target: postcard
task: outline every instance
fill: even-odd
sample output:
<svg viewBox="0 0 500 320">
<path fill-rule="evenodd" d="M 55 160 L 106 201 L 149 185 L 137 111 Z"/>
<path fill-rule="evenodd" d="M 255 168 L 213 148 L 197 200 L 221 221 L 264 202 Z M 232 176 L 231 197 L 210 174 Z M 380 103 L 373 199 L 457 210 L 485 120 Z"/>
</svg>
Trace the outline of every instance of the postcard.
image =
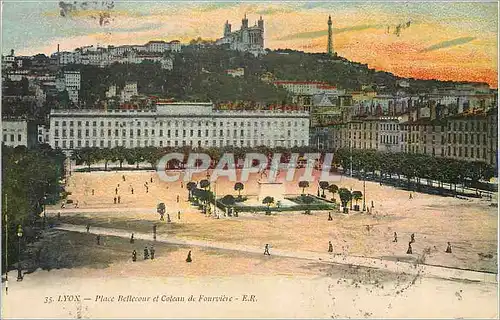
<svg viewBox="0 0 500 320">
<path fill-rule="evenodd" d="M 2 0 L 2 147 L 1 152 L 2 318 L 46 319 L 283 318 L 498 318 L 498 1 L 399 2 L 115 1 L 22 1 Z"/>
</svg>

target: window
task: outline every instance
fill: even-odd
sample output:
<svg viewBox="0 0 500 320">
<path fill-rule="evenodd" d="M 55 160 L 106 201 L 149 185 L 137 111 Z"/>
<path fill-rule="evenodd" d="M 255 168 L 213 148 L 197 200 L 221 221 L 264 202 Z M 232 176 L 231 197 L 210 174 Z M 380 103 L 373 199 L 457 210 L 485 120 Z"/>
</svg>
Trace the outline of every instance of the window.
<svg viewBox="0 0 500 320">
<path fill-rule="evenodd" d="M 54 134 L 55 137 L 58 137 L 59 135 L 59 130 L 57 129 L 55 129 Z M 13 141 L 12 139 L 11 141 Z"/>
<path fill-rule="evenodd" d="M 55 126 L 59 126 L 59 121 L 55 121 Z"/>
<path fill-rule="evenodd" d="M 70 131 L 69 136 L 72 137 L 74 136 L 74 129 L 70 129 Z"/>
<path fill-rule="evenodd" d="M 137 137 L 140 137 L 141 135 L 141 130 L 139 129 L 137 129 Z"/>
<path fill-rule="evenodd" d="M 95 121 L 93 121 L 93 126 L 97 126 L 97 122 Z"/>
<path fill-rule="evenodd" d="M 20 142 L 22 139 L 21 134 L 18 134 L 18 141 Z"/>
<path fill-rule="evenodd" d="M 95 137 L 97 136 L 97 130 L 95 129 L 94 128 L 92 133 L 94 138 Z"/>
</svg>

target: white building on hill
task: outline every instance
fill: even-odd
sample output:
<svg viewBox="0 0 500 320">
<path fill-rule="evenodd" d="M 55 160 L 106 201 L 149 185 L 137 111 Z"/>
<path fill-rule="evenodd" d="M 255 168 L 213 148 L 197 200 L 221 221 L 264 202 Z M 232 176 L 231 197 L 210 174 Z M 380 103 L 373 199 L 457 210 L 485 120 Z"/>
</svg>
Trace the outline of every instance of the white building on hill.
<svg viewBox="0 0 500 320">
<path fill-rule="evenodd" d="M 280 146 L 287 147 L 308 145 L 309 135 L 309 113 L 301 111 L 272 111 L 268 110 L 246 111 L 222 111 L 214 110 L 211 103 L 179 102 L 158 104 L 154 110 L 52 110 L 50 114 L 50 132 L 49 136 L 50 144 L 53 148 L 60 148 L 68 150 L 86 147 L 109 147 L 121 146 L 129 148 L 149 146 L 164 147 L 173 146 L 212 147 L 235 146 L 252 147 L 262 145 L 271 147 Z"/>
</svg>

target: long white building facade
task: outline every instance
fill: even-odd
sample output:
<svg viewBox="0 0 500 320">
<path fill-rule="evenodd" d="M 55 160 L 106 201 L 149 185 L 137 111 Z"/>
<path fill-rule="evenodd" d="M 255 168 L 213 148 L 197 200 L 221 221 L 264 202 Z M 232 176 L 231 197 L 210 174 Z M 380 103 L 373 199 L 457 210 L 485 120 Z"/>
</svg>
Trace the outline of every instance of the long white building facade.
<svg viewBox="0 0 500 320">
<path fill-rule="evenodd" d="M 129 148 L 150 146 L 159 147 L 179 147 L 186 146 L 207 148 L 212 147 L 234 146 L 241 147 L 253 147 L 262 145 L 270 147 L 282 146 L 284 147 L 307 146 L 309 142 L 309 113 L 302 111 L 279 111 L 267 110 L 245 111 L 226 111 L 214 110 L 212 103 L 179 102 L 159 104 L 153 110 L 52 110 L 50 114 L 50 123 L 49 144 L 54 148 L 59 148 L 65 150 L 72 150 L 87 147 L 110 148 L 118 146 Z"/>
</svg>

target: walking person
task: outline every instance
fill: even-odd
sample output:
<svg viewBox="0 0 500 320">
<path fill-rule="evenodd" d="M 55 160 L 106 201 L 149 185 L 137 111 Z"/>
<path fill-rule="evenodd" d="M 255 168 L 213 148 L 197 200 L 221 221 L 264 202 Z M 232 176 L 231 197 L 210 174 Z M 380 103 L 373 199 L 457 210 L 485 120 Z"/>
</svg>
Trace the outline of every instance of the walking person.
<svg viewBox="0 0 500 320">
<path fill-rule="evenodd" d="M 167 216 L 167 223 L 171 223 L 170 215 L 168 213 Z"/>
<path fill-rule="evenodd" d="M 100 245 L 101 236 L 99 235 L 96 236 L 97 245 Z"/>
<path fill-rule="evenodd" d="M 333 246 L 330 240 L 329 242 L 328 251 L 329 253 L 333 253 Z"/>
<path fill-rule="evenodd" d="M 181 188 L 183 188 L 183 182 L 181 180 Z"/>
<path fill-rule="evenodd" d="M 413 243 L 415 242 L 415 237 L 414 233 L 411 234 L 411 238 L 410 242 Z"/>
<path fill-rule="evenodd" d="M 137 258 L 137 254 L 136 250 L 133 250 L 132 255 L 132 261 L 135 262 L 136 262 Z"/>
<path fill-rule="evenodd" d="M 397 234 L 398 233 L 394 232 L 394 238 L 393 242 L 395 242 L 396 244 L 397 240 Z"/>
<path fill-rule="evenodd" d="M 117 204 L 117 197 L 114 197 L 114 204 Z"/>
<path fill-rule="evenodd" d="M 182 219 L 181 218 L 181 213 L 179 209 L 178 214 L 178 220 Z"/>
<path fill-rule="evenodd" d="M 117 200 L 117 201 L 119 205 L 121 201 L 121 197 L 119 196 L 118 195 Z"/>
<path fill-rule="evenodd" d="M 190 263 L 191 261 L 192 263 L 191 251 L 191 249 L 188 253 L 188 255 L 186 259 L 186 262 Z"/>
<path fill-rule="evenodd" d="M 151 176 L 150 181 L 152 184 L 153 182 L 153 178 Z"/>
<path fill-rule="evenodd" d="M 94 195 L 94 189 L 92 189 L 92 195 Z"/>
<path fill-rule="evenodd" d="M 135 240 L 134 239 L 134 233 L 131 234 L 130 243 L 133 244 Z"/>
<path fill-rule="evenodd" d="M 149 258 L 149 252 L 147 247 L 145 247 L 144 250 L 144 260 L 150 259 Z"/>
<path fill-rule="evenodd" d="M 408 254 L 412 254 L 412 251 L 411 242 L 409 242 L 408 248 L 406 253 Z"/>
<path fill-rule="evenodd" d="M 153 225 L 153 239 L 156 240 L 156 238 L 157 226 L 155 225 Z"/>
<path fill-rule="evenodd" d="M 177 203 L 179 203 L 179 195 L 177 195 L 176 200 Z"/>
<path fill-rule="evenodd" d="M 146 185 L 146 193 L 148 193 L 148 187 Z"/>
<path fill-rule="evenodd" d="M 265 247 L 264 255 L 270 255 L 269 248 L 269 244 L 266 244 Z"/>
<path fill-rule="evenodd" d="M 86 229 L 87 233 L 89 233 L 90 225 L 91 224 L 87 224 Z"/>
<path fill-rule="evenodd" d="M 151 246 L 150 249 L 151 260 L 153 260 L 155 256 L 155 250 L 153 246 Z"/>
<path fill-rule="evenodd" d="M 134 194 L 134 190 L 132 186 L 131 190 L 131 194 Z"/>
<path fill-rule="evenodd" d="M 125 176 L 126 175 L 122 175 L 123 182 L 124 181 L 126 181 Z"/>
<path fill-rule="evenodd" d="M 449 242 L 447 242 L 447 248 L 445 252 L 448 253 L 452 253 L 451 243 Z"/>
<path fill-rule="evenodd" d="M 116 196 L 118 192 L 118 188 L 115 188 L 115 194 Z"/>
<path fill-rule="evenodd" d="M 329 212 L 328 219 L 328 221 L 332 221 L 333 219 L 331 213 L 332 212 Z"/>
</svg>

